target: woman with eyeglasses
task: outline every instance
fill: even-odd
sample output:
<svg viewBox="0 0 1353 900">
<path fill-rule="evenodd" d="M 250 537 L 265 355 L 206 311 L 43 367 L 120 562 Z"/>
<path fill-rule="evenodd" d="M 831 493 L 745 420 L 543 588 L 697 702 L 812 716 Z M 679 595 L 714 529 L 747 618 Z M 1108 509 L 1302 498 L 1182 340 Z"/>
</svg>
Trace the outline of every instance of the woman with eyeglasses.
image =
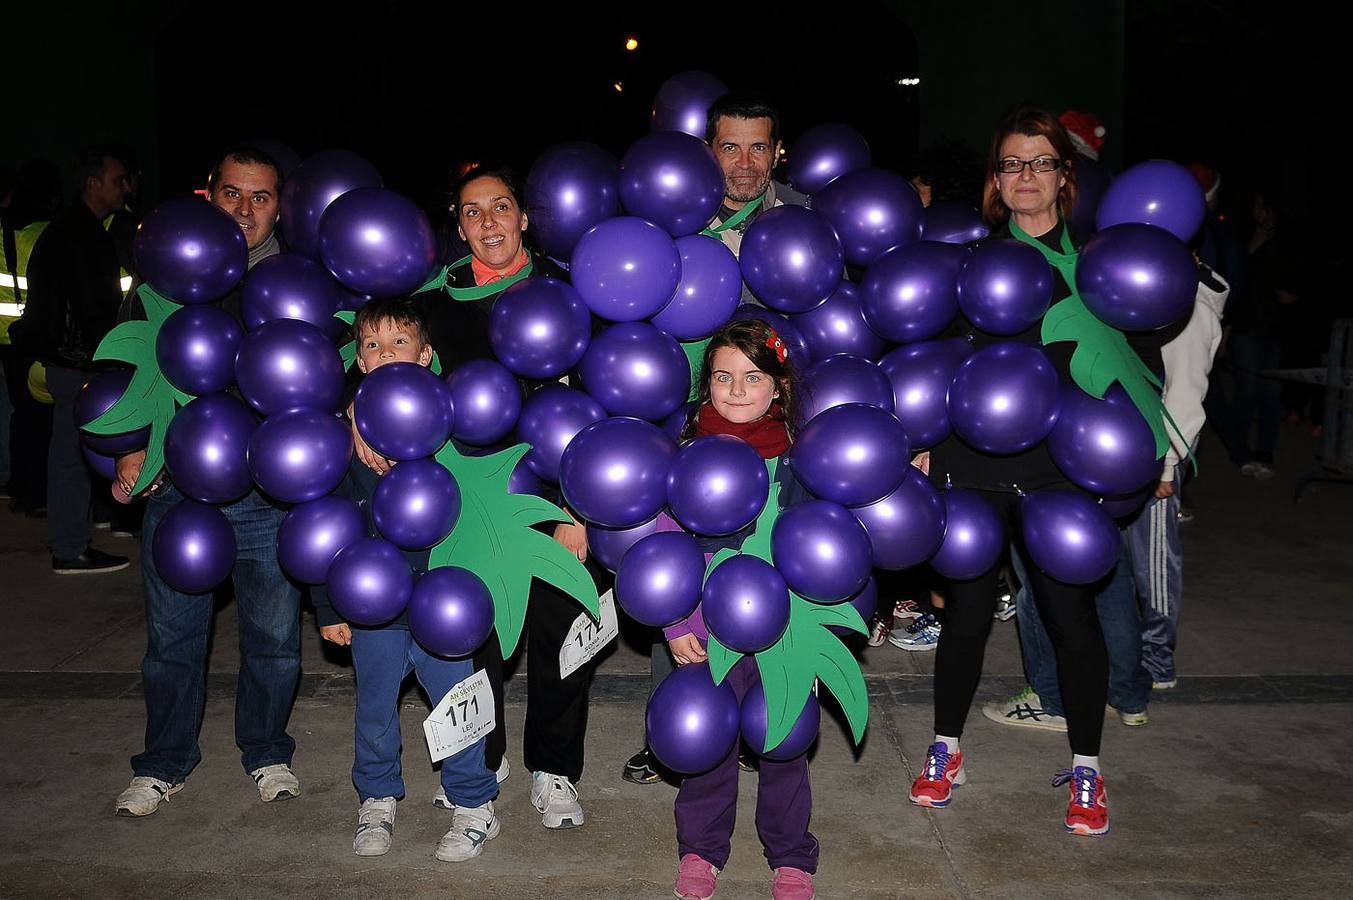
<svg viewBox="0 0 1353 900">
<path fill-rule="evenodd" d="M 1096 836 L 1108 832 L 1108 814 L 1098 756 L 1107 695 L 1108 661 L 1095 603 L 1096 585 L 1063 584 L 1030 565 L 1029 583 L 1055 648 L 1073 762 L 1057 783 L 1071 781 L 1071 800 L 1064 820 L 1067 831 Z M 1067 133 L 1052 112 L 1025 106 L 1008 115 L 996 129 L 988 158 L 983 213 L 992 229 L 991 239 L 1019 239 L 1063 260 L 1078 251 L 1067 224 L 1077 191 L 1073 148 Z M 982 673 L 985 645 L 992 626 L 999 562 L 974 580 L 945 582 L 946 616 L 936 651 L 934 689 L 935 733 L 921 772 L 912 785 L 909 799 L 920 806 L 943 807 L 950 803 L 952 789 L 967 780 L 959 739 Z M 916 460 L 938 486 L 947 482 L 977 492 L 997 509 L 1008 534 L 1019 545 L 1018 492 L 1071 486 L 1051 460 L 1044 443 L 1007 457 L 984 454 L 952 436 Z M 986 335 L 961 319 L 962 330 L 971 335 L 975 349 L 1005 340 L 1041 345 L 1041 321 L 1015 337 Z M 1074 343 L 1054 343 L 1044 349 L 1065 383 L 1070 383 L 1069 364 Z M 1054 266 L 1054 304 L 1072 291 Z"/>
</svg>

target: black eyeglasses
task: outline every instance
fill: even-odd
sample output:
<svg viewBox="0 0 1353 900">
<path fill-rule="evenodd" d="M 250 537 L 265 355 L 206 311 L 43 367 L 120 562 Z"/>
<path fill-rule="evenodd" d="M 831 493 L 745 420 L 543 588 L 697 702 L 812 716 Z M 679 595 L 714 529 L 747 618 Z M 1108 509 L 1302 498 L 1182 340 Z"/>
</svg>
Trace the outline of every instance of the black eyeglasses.
<svg viewBox="0 0 1353 900">
<path fill-rule="evenodd" d="M 1027 165 L 1035 173 L 1048 173 L 1058 170 L 1062 165 L 1062 160 L 1058 158 L 1049 156 L 1041 156 L 1030 160 L 1023 160 L 1016 157 L 1008 157 L 1000 159 L 997 163 L 997 171 L 1004 174 L 1020 174 Z"/>
</svg>

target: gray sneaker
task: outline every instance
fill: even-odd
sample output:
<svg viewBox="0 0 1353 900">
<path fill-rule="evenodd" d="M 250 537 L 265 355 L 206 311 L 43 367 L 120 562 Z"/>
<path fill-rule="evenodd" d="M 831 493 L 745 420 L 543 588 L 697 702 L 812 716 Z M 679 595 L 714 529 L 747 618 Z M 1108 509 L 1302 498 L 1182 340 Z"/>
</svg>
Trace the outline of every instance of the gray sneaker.
<svg viewBox="0 0 1353 900">
<path fill-rule="evenodd" d="M 249 773 L 258 787 L 261 799 L 265 802 L 290 799 L 300 795 L 299 781 L 287 764 L 275 764 L 256 769 Z"/>
<path fill-rule="evenodd" d="M 941 626 L 933 614 L 926 614 L 914 620 L 902 633 L 895 630 L 886 640 L 892 645 L 906 651 L 932 651 L 936 649 L 941 631 Z"/>
<path fill-rule="evenodd" d="M 1029 685 L 1020 692 L 1004 701 L 984 704 L 982 708 L 982 714 L 989 719 L 1002 724 L 1060 732 L 1067 732 L 1067 723 L 1064 717 L 1048 713 L 1043 708 L 1040 698 Z"/>
<path fill-rule="evenodd" d="M 185 783 L 170 784 L 157 778 L 146 776 L 134 776 L 127 788 L 118 797 L 115 803 L 116 815 L 128 817 L 143 817 L 153 814 L 162 802 L 167 802 L 170 797 L 183 789 Z"/>
<path fill-rule="evenodd" d="M 455 806 L 446 795 L 444 787 L 439 786 L 433 800 L 433 805 L 448 810 L 455 810 Z M 496 784 L 502 785 L 510 776 L 511 768 L 508 759 L 504 757 L 495 773 Z"/>
<path fill-rule="evenodd" d="M 493 802 L 489 801 L 481 806 L 471 808 L 458 806 L 454 809 L 451 828 L 439 842 L 435 855 L 437 859 L 448 862 L 458 862 L 473 859 L 481 854 L 485 843 L 501 834 L 501 825 L 494 811 Z"/>
<path fill-rule="evenodd" d="M 545 827 L 553 829 L 582 826 L 584 822 L 584 812 L 579 802 L 576 788 L 567 777 L 544 772 L 536 772 L 532 774 L 531 802 L 542 816 L 542 823 Z"/>
<path fill-rule="evenodd" d="M 357 826 L 353 842 L 353 850 L 356 855 L 366 857 L 383 855 L 391 849 L 393 829 L 397 802 L 395 797 L 368 798 L 360 805 Z"/>
</svg>

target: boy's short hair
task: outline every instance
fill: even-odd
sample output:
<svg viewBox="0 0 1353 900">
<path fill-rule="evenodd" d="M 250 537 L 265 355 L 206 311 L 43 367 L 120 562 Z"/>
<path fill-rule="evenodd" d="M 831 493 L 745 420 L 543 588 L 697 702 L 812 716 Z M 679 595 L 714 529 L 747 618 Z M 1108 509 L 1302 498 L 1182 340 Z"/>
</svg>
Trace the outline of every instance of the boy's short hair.
<svg viewBox="0 0 1353 900">
<path fill-rule="evenodd" d="M 360 342 L 363 329 L 374 329 L 382 323 L 389 322 L 408 328 L 426 345 L 431 345 L 428 322 L 423 312 L 408 297 L 374 298 L 356 312 L 352 330 L 354 340 Z"/>
</svg>

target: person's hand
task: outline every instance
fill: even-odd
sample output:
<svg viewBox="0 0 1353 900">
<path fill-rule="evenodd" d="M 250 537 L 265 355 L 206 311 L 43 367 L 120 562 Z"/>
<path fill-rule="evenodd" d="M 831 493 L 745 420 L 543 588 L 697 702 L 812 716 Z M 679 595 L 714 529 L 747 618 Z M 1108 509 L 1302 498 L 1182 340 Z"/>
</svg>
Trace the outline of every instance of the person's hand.
<svg viewBox="0 0 1353 900">
<path fill-rule="evenodd" d="M 115 471 L 117 485 L 129 496 L 140 476 L 146 456 L 146 450 L 138 450 L 116 458 Z"/>
<path fill-rule="evenodd" d="M 320 631 L 321 637 L 325 640 L 340 646 L 346 646 L 351 644 L 352 636 L 350 626 L 344 622 L 339 624 L 328 626 L 321 626 Z"/>
<path fill-rule="evenodd" d="M 379 475 L 384 475 L 390 470 L 392 463 L 369 446 L 363 438 L 356 425 L 353 415 L 353 404 L 349 403 L 347 413 L 350 420 L 355 453 L 361 462 Z"/>
<path fill-rule="evenodd" d="M 562 523 L 557 525 L 553 533 L 553 538 L 576 556 L 579 561 L 585 562 L 587 558 L 587 545 L 586 526 L 574 521 L 569 523 Z"/>
<path fill-rule="evenodd" d="M 1172 497 L 1175 493 L 1175 486 L 1173 481 L 1160 481 L 1157 486 L 1154 494 L 1156 498 L 1161 499 Z"/>
<path fill-rule="evenodd" d="M 668 641 L 668 646 L 678 666 L 694 663 L 706 662 L 708 658 L 707 653 L 693 633 L 689 633 Z"/>
<path fill-rule="evenodd" d="M 930 451 L 926 450 L 914 455 L 911 460 L 911 465 L 921 471 L 924 475 L 929 476 L 930 464 Z"/>
</svg>

